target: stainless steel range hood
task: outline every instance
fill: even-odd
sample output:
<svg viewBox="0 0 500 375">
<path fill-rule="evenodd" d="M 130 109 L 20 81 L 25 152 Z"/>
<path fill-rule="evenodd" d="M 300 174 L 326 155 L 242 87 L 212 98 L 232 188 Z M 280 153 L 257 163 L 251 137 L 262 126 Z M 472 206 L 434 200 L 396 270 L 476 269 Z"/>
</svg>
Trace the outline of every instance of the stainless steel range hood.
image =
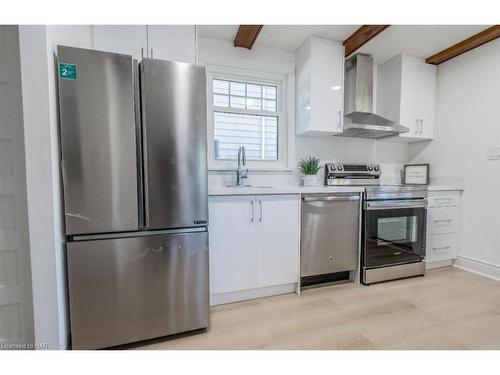
<svg viewBox="0 0 500 375">
<path fill-rule="evenodd" d="M 345 67 L 344 98 L 344 131 L 336 136 L 367 138 L 375 139 L 396 136 L 401 133 L 405 133 L 410 130 L 403 126 L 396 124 L 392 121 L 377 115 L 373 113 L 373 60 L 370 56 L 364 55 L 356 55 L 346 61 Z"/>
</svg>

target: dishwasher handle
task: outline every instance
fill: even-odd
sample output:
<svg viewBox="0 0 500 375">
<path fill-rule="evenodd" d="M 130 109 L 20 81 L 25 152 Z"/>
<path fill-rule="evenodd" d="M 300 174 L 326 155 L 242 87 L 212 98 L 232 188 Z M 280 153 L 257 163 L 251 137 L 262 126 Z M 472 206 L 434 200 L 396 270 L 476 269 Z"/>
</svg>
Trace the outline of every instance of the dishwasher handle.
<svg viewBox="0 0 500 375">
<path fill-rule="evenodd" d="M 306 196 L 301 199 L 305 202 L 327 201 L 358 201 L 360 200 L 360 196 L 361 195 L 358 194 L 354 195 L 334 195 L 330 196 L 312 197 L 308 197 Z"/>
</svg>

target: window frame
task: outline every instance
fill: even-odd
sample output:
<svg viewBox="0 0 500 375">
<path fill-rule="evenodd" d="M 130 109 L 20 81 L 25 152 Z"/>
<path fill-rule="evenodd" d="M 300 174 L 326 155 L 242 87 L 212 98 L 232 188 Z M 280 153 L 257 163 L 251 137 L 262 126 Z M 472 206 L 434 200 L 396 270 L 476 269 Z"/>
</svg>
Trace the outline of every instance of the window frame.
<svg viewBox="0 0 500 375">
<path fill-rule="evenodd" d="M 209 170 L 220 171 L 235 170 L 237 164 L 236 160 L 226 159 L 215 159 L 214 150 L 214 112 L 254 115 L 260 115 L 277 117 L 278 125 L 278 135 L 277 139 L 278 145 L 278 160 L 247 160 L 246 168 L 253 170 L 288 170 L 288 145 L 287 100 L 286 75 L 281 74 L 211 65 L 207 65 L 207 126 L 208 160 Z M 213 105 L 213 81 L 214 79 L 275 86 L 277 98 L 276 103 L 276 112 L 261 110 L 243 109 L 227 107 L 219 107 Z"/>
</svg>

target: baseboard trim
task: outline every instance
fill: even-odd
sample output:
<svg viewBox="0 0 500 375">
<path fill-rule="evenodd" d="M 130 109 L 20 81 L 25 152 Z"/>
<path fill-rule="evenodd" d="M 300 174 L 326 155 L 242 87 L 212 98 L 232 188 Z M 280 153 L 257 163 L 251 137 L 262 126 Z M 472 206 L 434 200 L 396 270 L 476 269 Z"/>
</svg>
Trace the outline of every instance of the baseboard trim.
<svg viewBox="0 0 500 375">
<path fill-rule="evenodd" d="M 500 266 L 482 261 L 463 256 L 458 256 L 455 262 L 454 266 L 458 268 L 478 274 L 495 280 L 500 281 Z"/>
<path fill-rule="evenodd" d="M 240 291 L 227 293 L 212 295 L 210 297 L 210 306 L 213 306 L 249 300 L 283 294 L 291 293 L 295 293 L 297 289 L 297 283 L 291 283 L 282 285 L 267 287 Z"/>
</svg>

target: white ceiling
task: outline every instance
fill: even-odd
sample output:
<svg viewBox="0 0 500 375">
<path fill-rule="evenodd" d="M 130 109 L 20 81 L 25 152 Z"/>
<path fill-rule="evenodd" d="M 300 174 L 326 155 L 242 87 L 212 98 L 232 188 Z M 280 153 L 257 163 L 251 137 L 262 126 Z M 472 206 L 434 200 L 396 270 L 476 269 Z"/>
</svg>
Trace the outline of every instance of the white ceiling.
<svg viewBox="0 0 500 375">
<path fill-rule="evenodd" d="M 402 53 L 417 57 L 426 58 L 438 52 L 466 39 L 471 36 L 489 27 L 489 25 L 476 26 L 474 25 L 459 25 L 435 26 L 431 25 L 419 26 L 409 26 L 395 25 L 388 28 L 367 43 L 356 52 L 369 54 L 373 56 L 375 64 L 378 65 L 395 56 Z"/>
<path fill-rule="evenodd" d="M 295 51 L 310 35 L 314 35 L 332 40 L 343 41 L 359 28 L 359 25 L 339 25 L 335 26 L 319 25 L 266 25 L 262 28 L 255 45 L 278 48 L 291 51 Z M 236 35 L 238 29 L 238 25 L 212 25 L 210 26 L 199 26 L 199 35 L 205 37 L 228 40 L 233 41 Z"/>
<path fill-rule="evenodd" d="M 379 64 L 401 53 L 423 58 L 428 57 L 489 27 L 489 25 L 448 25 L 444 26 L 422 25 L 392 25 L 355 52 L 369 54 L 373 56 L 375 64 Z M 269 25 L 265 24 L 254 46 L 263 46 L 295 51 L 308 36 L 313 35 L 333 40 L 343 41 L 361 26 L 359 25 Z M 199 36 L 233 41 L 239 25 L 207 25 L 199 27 Z"/>
</svg>

